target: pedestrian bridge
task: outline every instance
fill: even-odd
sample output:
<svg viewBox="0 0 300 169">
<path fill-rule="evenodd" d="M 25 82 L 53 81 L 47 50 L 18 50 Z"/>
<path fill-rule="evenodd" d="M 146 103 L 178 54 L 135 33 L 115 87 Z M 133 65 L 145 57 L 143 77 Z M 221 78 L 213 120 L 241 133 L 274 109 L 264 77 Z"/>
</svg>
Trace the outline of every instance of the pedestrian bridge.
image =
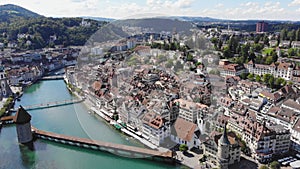
<svg viewBox="0 0 300 169">
<path fill-rule="evenodd" d="M 13 120 L 15 116 L 5 116 L 0 118 L 0 122 L 3 124 L 13 124 L 14 123 Z"/>
<path fill-rule="evenodd" d="M 165 161 L 173 161 L 173 159 L 174 153 L 170 151 L 164 152 L 160 152 L 160 151 L 143 148 L 137 147 L 118 144 L 108 142 L 98 141 L 93 140 L 85 138 L 81 138 L 54 133 L 37 129 L 37 128 L 32 127 L 32 132 L 35 137 L 38 138 L 64 144 L 90 149 L 101 151 L 104 151 L 120 155 L 121 156 L 135 158 L 149 158 L 147 157 L 163 159 Z"/>
<path fill-rule="evenodd" d="M 64 79 L 64 75 L 54 75 L 52 76 L 45 76 L 40 79 L 42 80 L 59 80 Z"/>
<path fill-rule="evenodd" d="M 46 108 L 58 107 L 67 105 L 74 104 L 84 101 L 84 99 L 68 99 L 70 100 L 65 100 L 52 102 L 37 104 L 35 105 L 23 106 L 24 109 L 29 110 L 45 109 Z M 12 112 L 16 112 L 18 109 L 19 108 L 15 108 L 11 109 Z"/>
</svg>

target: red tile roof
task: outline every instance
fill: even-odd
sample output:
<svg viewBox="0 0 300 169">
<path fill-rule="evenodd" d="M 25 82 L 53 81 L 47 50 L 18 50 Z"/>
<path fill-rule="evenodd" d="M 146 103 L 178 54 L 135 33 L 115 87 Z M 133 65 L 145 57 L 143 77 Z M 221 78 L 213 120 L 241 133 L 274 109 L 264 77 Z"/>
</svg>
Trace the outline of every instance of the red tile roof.
<svg viewBox="0 0 300 169">
<path fill-rule="evenodd" d="M 197 125 L 191 122 L 185 120 L 181 118 L 177 118 L 176 122 L 175 122 L 174 126 L 177 136 L 177 137 L 181 139 L 190 142 L 188 141 L 192 141 L 193 136 L 195 131 L 196 131 Z"/>
</svg>

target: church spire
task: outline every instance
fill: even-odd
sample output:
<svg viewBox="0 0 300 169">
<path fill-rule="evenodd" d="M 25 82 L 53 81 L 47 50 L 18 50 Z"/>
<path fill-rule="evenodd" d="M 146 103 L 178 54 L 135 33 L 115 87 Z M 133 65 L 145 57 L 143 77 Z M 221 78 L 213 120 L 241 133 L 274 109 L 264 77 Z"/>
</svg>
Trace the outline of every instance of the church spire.
<svg viewBox="0 0 300 169">
<path fill-rule="evenodd" d="M 231 143 L 229 142 L 226 129 L 227 122 L 224 127 L 223 135 L 221 137 L 219 142 L 223 145 L 227 145 Z"/>
</svg>

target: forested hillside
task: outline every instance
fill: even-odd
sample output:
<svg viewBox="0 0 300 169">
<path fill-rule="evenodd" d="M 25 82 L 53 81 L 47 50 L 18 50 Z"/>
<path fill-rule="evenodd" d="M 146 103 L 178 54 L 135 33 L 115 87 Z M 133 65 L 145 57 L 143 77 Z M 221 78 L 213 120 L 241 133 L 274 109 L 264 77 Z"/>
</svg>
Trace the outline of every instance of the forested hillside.
<svg viewBox="0 0 300 169">
<path fill-rule="evenodd" d="M 25 49 L 36 49 L 49 46 L 50 47 L 56 45 L 63 45 L 67 46 L 72 45 L 84 45 L 88 38 L 107 22 L 104 22 L 87 19 L 77 18 L 48 18 L 37 14 L 20 7 L 13 5 L 4 5 L 0 7 L 0 43 L 3 43 L 5 48 L 9 43 L 17 44 L 18 48 Z"/>
</svg>

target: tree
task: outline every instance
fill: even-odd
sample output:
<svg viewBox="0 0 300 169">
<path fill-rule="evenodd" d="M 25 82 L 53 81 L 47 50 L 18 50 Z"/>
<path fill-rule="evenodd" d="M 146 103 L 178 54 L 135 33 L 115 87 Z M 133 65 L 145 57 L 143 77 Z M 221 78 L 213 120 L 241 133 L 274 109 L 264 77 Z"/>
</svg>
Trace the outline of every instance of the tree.
<svg viewBox="0 0 300 169">
<path fill-rule="evenodd" d="M 271 75 L 268 81 L 268 83 L 271 89 L 272 88 L 274 87 L 274 77 Z"/>
<path fill-rule="evenodd" d="M 245 72 L 241 73 L 240 78 L 244 80 L 247 78 L 247 73 L 243 73 Z"/>
<path fill-rule="evenodd" d="M 193 61 L 193 55 L 192 54 L 188 54 L 187 59 L 187 61 Z"/>
<path fill-rule="evenodd" d="M 288 53 L 289 57 L 294 56 L 295 56 L 296 53 L 294 48 L 290 48 L 289 50 L 288 48 Z"/>
<path fill-rule="evenodd" d="M 270 163 L 270 169 L 280 169 L 280 163 L 276 161 L 272 161 L 274 162 Z"/>
<path fill-rule="evenodd" d="M 294 41 L 296 38 L 296 33 L 294 29 L 290 31 L 289 31 L 287 35 L 287 39 L 291 41 Z"/>
<path fill-rule="evenodd" d="M 278 86 L 283 86 L 285 83 L 286 85 L 286 83 L 285 79 L 281 78 L 277 78 L 275 81 L 275 85 Z"/>
<path fill-rule="evenodd" d="M 213 43 L 215 48 L 217 49 L 218 41 L 219 40 L 215 37 L 212 37 L 214 38 L 211 38 L 211 42 Z"/>
<path fill-rule="evenodd" d="M 283 40 L 287 40 L 287 29 L 282 29 L 280 33 L 280 39 Z"/>
<path fill-rule="evenodd" d="M 273 57 L 271 56 L 267 56 L 266 59 L 265 64 L 266 64 L 270 65 L 273 61 Z"/>
<path fill-rule="evenodd" d="M 224 58 L 231 58 L 232 57 L 232 53 L 229 48 L 230 47 L 226 46 L 223 51 L 223 54 Z"/>
<path fill-rule="evenodd" d="M 256 56 L 254 52 L 250 52 L 249 59 L 250 60 L 255 60 Z"/>
<path fill-rule="evenodd" d="M 247 77 L 248 79 L 252 81 L 254 78 L 254 74 L 250 73 Z"/>
<path fill-rule="evenodd" d="M 269 169 L 266 165 L 262 165 L 258 168 L 261 169 Z"/>
<path fill-rule="evenodd" d="M 188 146 L 186 144 L 182 144 L 179 146 L 179 150 L 182 152 L 184 152 L 188 150 Z"/>
<path fill-rule="evenodd" d="M 270 46 L 269 45 L 269 40 L 268 36 L 264 36 L 264 45 Z"/>
<path fill-rule="evenodd" d="M 261 80 L 261 78 L 258 74 L 257 76 L 256 74 L 255 79 L 256 82 L 260 82 Z"/>
<path fill-rule="evenodd" d="M 273 49 L 270 53 L 270 54 L 272 57 L 272 62 L 277 62 L 278 58 L 278 55 L 277 54 Z"/>
<path fill-rule="evenodd" d="M 233 36 L 229 39 L 228 44 L 229 48 L 231 52 L 235 52 L 237 47 L 238 47 L 238 39 L 234 36 Z"/>
<path fill-rule="evenodd" d="M 300 41 L 300 28 L 298 28 L 296 32 L 296 36 L 295 34 L 296 38 L 296 41 Z"/>
<path fill-rule="evenodd" d="M 259 44 L 254 44 L 252 47 L 255 52 L 259 52 L 264 48 L 263 44 L 257 43 Z"/>
<path fill-rule="evenodd" d="M 259 34 L 258 36 L 257 34 L 254 39 L 254 43 L 257 44 L 259 42 L 260 38 Z"/>
<path fill-rule="evenodd" d="M 221 50 L 223 43 L 224 42 L 220 39 L 219 38 L 218 45 L 218 49 Z"/>
<path fill-rule="evenodd" d="M 266 83 L 268 83 L 270 78 L 272 75 L 270 74 L 264 74 L 262 79 L 264 83 L 268 84 Z"/>
<path fill-rule="evenodd" d="M 248 53 L 250 49 L 250 46 L 248 45 L 242 45 L 241 50 L 241 51 L 240 55 L 245 58 L 248 58 L 249 53 Z"/>
</svg>

